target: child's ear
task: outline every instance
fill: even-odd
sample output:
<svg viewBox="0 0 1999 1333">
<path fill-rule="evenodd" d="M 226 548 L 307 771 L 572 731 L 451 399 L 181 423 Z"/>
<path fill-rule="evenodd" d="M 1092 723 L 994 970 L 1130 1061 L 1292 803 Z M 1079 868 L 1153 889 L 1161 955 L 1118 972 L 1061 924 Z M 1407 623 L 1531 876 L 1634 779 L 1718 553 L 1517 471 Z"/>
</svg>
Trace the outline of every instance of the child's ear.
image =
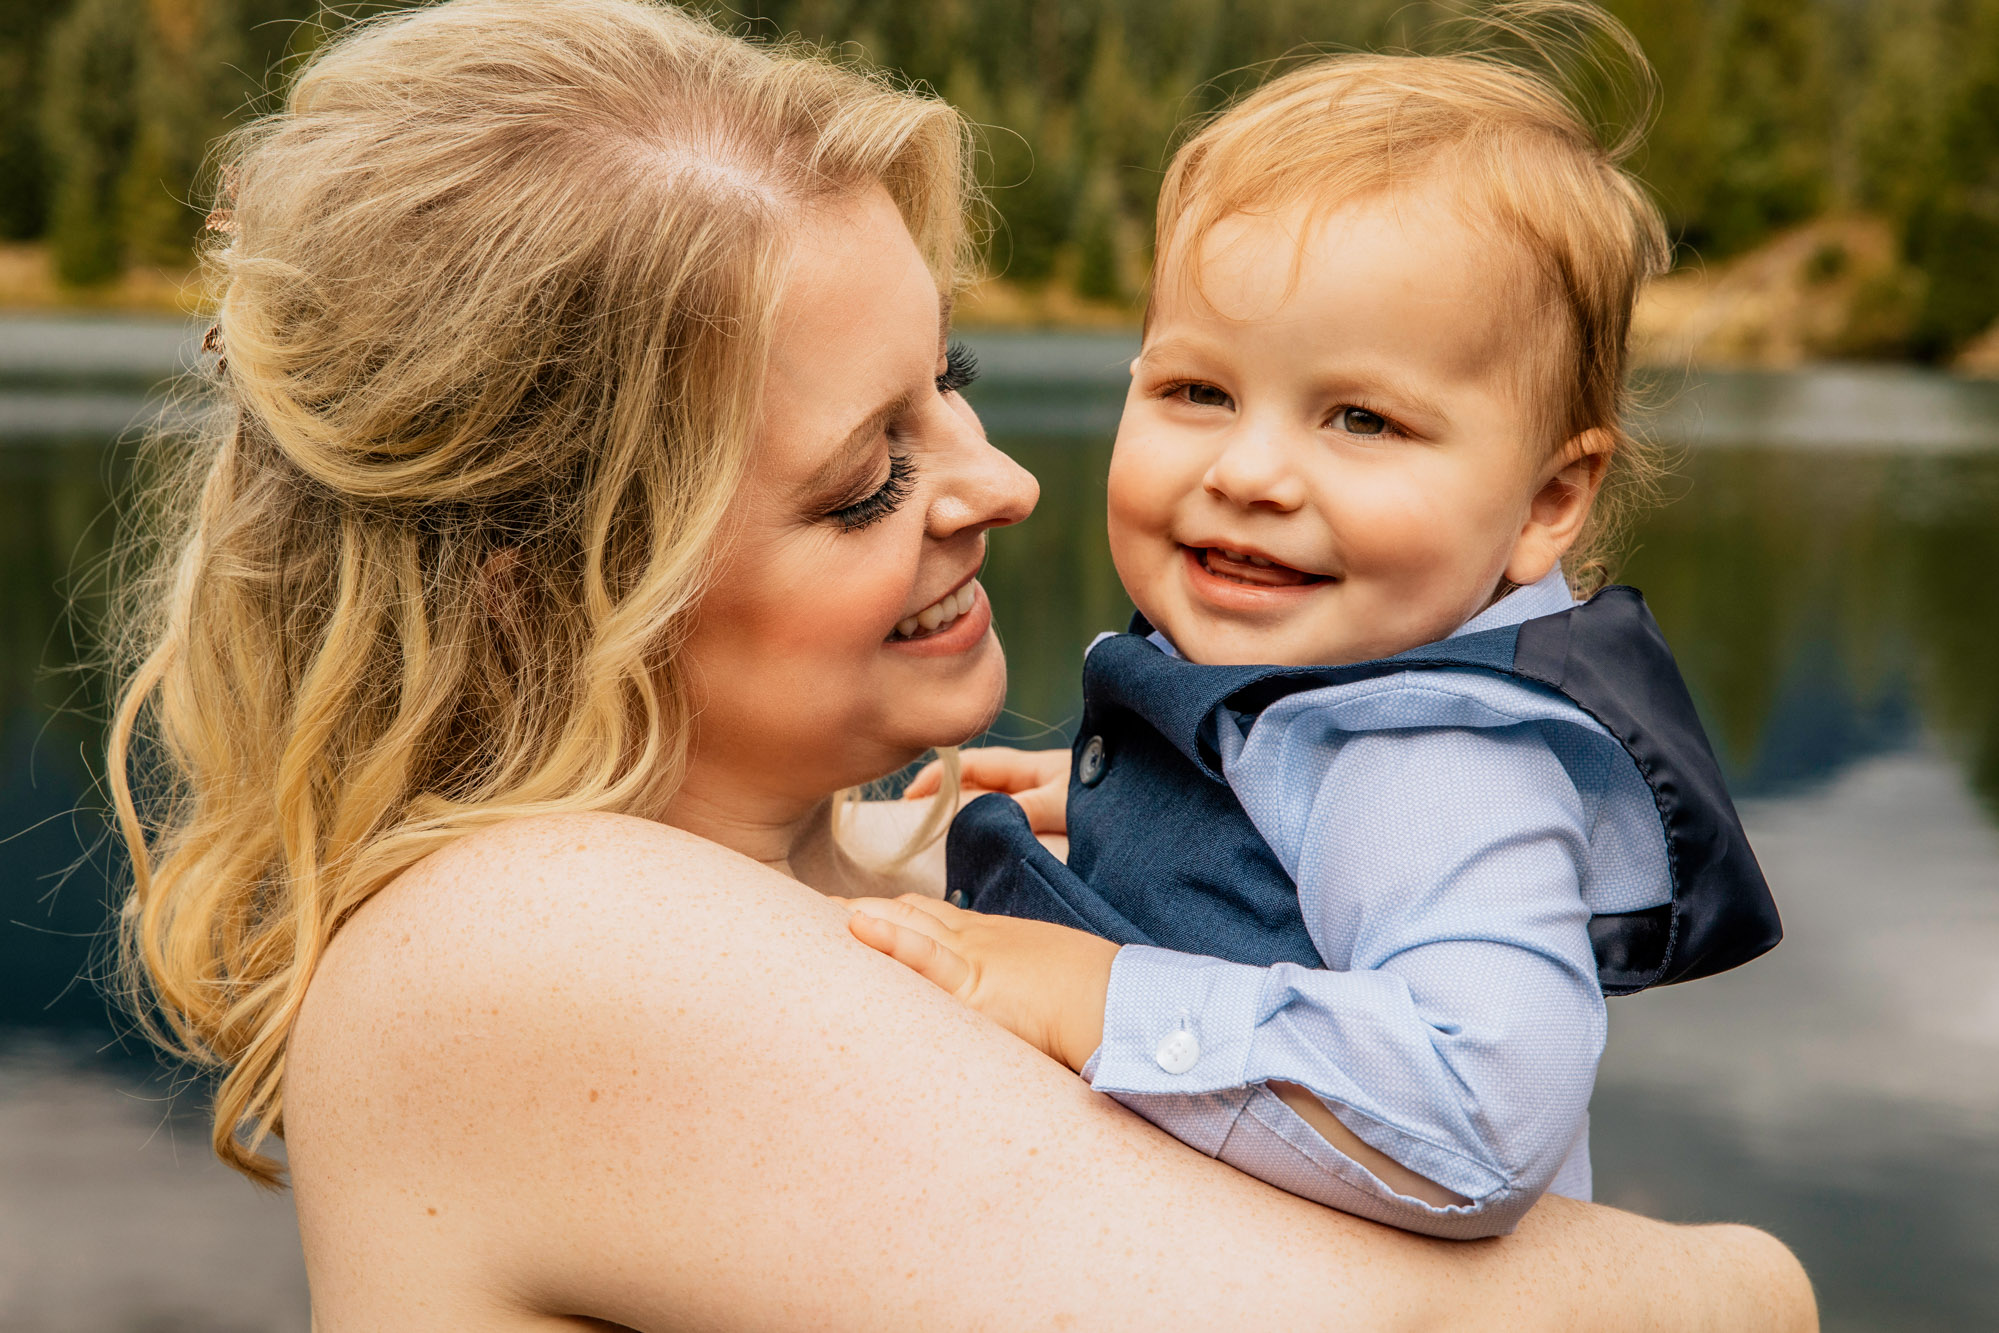
<svg viewBox="0 0 1999 1333">
<path fill-rule="evenodd" d="M 1530 500 L 1527 516 L 1504 575 L 1508 581 L 1523 587 L 1539 581 L 1551 570 L 1574 543 L 1587 520 L 1608 468 L 1616 442 L 1609 431 L 1594 427 L 1567 440 L 1541 475 L 1541 484 Z"/>
</svg>

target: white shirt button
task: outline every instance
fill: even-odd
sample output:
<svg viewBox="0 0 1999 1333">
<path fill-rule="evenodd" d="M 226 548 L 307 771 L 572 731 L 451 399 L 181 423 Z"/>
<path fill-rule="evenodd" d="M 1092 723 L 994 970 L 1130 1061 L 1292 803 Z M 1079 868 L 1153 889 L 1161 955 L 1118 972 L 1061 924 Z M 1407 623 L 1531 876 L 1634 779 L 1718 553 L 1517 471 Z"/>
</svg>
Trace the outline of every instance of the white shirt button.
<svg viewBox="0 0 1999 1333">
<path fill-rule="evenodd" d="M 1169 1074 L 1177 1075 L 1185 1073 L 1192 1069 L 1200 1058 L 1200 1047 L 1197 1039 L 1191 1031 L 1183 1028 L 1172 1032 L 1163 1039 L 1156 1050 L 1155 1059 L 1160 1068 Z"/>
</svg>

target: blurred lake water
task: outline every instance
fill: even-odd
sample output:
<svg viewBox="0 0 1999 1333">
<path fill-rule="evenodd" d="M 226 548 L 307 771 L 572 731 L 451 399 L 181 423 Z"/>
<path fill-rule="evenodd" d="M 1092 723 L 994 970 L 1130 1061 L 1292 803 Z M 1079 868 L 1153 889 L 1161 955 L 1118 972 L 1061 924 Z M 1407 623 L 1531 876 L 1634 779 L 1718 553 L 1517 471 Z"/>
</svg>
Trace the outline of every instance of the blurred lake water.
<svg viewBox="0 0 1999 1333">
<path fill-rule="evenodd" d="M 1621 578 L 1642 588 L 1680 657 L 1786 918 L 1787 941 L 1771 956 L 1723 977 L 1617 1001 L 1592 1118 L 1600 1199 L 1665 1218 L 1750 1221 L 1797 1248 L 1818 1285 L 1829 1331 L 1999 1328 L 1999 601 L 1999 387 L 1899 369 L 1829 369 L 1784 376 L 1732 375 L 1648 383 L 1652 433 L 1679 452 L 1668 501 L 1634 526 Z M 108 883 L 91 780 L 100 744 L 100 688 L 60 669 L 88 645 L 63 615 L 65 580 L 109 549 L 109 497 L 127 475 L 129 451 L 113 442 L 144 406 L 146 386 L 187 361 L 188 333 L 176 325 L 0 320 L 0 846 L 0 1329 L 27 1330 L 305 1329 L 305 1297 L 289 1209 L 211 1164 L 199 1105 L 132 1046 L 113 1043 L 101 998 L 84 977 L 100 950 Z M 1130 342 L 1113 336 L 968 335 L 987 372 L 972 394 L 994 438 L 1042 479 L 1042 505 L 1030 521 L 995 536 L 985 579 L 1013 669 L 1008 711 L 994 737 L 1023 745 L 1065 745 L 1076 715 L 1082 647 L 1129 616 L 1103 540 L 1103 480 Z"/>
</svg>

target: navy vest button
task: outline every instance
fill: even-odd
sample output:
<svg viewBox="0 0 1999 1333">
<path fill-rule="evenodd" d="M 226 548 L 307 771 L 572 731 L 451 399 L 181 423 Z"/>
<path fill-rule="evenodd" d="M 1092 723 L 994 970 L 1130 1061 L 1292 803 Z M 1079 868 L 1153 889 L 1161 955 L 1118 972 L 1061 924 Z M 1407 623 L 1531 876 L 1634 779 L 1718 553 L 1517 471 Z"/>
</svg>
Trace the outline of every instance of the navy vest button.
<svg viewBox="0 0 1999 1333">
<path fill-rule="evenodd" d="M 963 889 L 953 888 L 946 893 L 945 899 L 950 905 L 963 909 L 969 906 L 969 898 Z"/>
<path fill-rule="evenodd" d="M 1087 740 L 1078 762 L 1077 777 L 1082 786 L 1095 786 L 1101 779 L 1106 768 L 1104 743 L 1101 736 L 1093 735 Z"/>
</svg>

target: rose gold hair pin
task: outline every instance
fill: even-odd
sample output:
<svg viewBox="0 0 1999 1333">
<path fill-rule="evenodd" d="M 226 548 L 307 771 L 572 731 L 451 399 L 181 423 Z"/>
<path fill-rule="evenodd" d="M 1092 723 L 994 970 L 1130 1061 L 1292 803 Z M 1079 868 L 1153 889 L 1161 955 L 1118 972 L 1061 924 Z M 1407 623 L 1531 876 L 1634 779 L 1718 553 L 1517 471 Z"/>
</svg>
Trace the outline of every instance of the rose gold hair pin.
<svg viewBox="0 0 1999 1333">
<path fill-rule="evenodd" d="M 234 218 L 234 207 L 240 173 L 234 163 L 222 167 L 222 198 L 217 207 L 210 211 L 204 221 L 204 229 L 226 236 L 233 236 L 237 231 L 237 224 Z"/>
<path fill-rule="evenodd" d="M 219 320 L 210 326 L 204 335 L 201 344 L 201 350 L 205 353 L 217 353 L 216 371 L 218 375 L 226 373 L 227 362 Z"/>
<path fill-rule="evenodd" d="M 221 201 L 204 219 L 204 229 L 225 236 L 234 236 L 239 228 L 233 216 L 240 174 L 234 163 L 224 165 L 221 172 L 222 182 Z M 218 376 L 226 373 L 227 361 L 219 320 L 210 326 L 203 336 L 201 347 L 202 352 L 217 354 L 216 371 Z"/>
</svg>

